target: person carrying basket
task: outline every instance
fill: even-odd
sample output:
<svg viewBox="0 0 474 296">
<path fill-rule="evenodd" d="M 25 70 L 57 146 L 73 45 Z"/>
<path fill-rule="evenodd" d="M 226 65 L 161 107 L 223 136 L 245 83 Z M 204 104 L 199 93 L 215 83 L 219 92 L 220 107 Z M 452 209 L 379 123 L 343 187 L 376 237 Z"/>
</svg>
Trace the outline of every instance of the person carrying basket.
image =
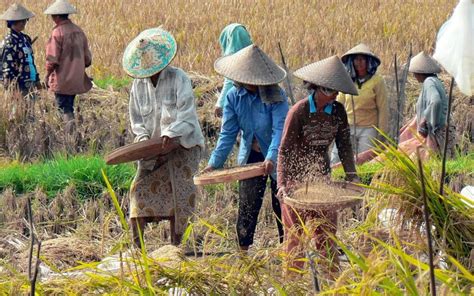
<svg viewBox="0 0 474 296">
<path fill-rule="evenodd" d="M 347 116 L 344 106 L 336 100 L 338 92 L 357 95 L 357 91 L 338 56 L 333 56 L 306 66 L 296 71 L 294 75 L 303 80 L 305 86 L 309 92 L 309 96 L 295 104 L 289 112 L 284 127 L 278 159 L 278 177 L 279 197 L 291 196 L 298 184 L 326 180 L 330 172 L 330 161 L 329 148 L 334 140 L 348 181 L 358 181 L 355 167 L 349 127 Z M 335 244 L 328 238 L 327 232 L 336 234 L 337 226 L 337 211 L 321 211 L 296 209 L 282 201 L 282 217 L 285 228 L 285 234 L 286 250 L 289 258 L 301 258 L 303 253 L 303 245 L 300 239 L 303 229 L 302 224 L 316 219 L 321 219 L 326 221 L 316 228 L 312 236 L 316 246 L 328 258 Z M 288 259 L 288 268 L 303 268 L 304 261 Z"/>
</svg>

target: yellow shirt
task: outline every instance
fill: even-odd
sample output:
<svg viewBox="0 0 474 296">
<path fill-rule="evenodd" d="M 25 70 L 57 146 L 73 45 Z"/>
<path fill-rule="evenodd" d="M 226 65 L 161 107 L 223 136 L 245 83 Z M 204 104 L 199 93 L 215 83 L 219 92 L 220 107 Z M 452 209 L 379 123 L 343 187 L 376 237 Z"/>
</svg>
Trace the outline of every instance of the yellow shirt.
<svg viewBox="0 0 474 296">
<path fill-rule="evenodd" d="M 337 101 L 341 102 L 345 107 L 350 125 L 354 125 L 354 111 L 353 102 L 355 105 L 355 126 L 364 127 L 368 127 L 375 126 L 385 132 L 388 131 L 389 110 L 385 82 L 382 76 L 375 74 L 359 88 L 357 84 L 355 84 L 358 90 L 359 96 L 354 96 L 347 94 L 340 93 L 337 98 Z"/>
</svg>

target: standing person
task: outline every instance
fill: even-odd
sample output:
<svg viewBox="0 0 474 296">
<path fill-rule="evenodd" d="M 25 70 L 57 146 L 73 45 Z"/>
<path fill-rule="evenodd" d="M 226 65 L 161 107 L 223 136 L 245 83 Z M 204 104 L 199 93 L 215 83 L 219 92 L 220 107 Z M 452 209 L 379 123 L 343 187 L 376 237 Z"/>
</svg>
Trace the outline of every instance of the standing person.
<svg viewBox="0 0 474 296">
<path fill-rule="evenodd" d="M 0 18 L 6 21 L 7 26 L 10 30 L 3 40 L 0 51 L 2 62 L 1 78 L 5 87 L 10 88 L 17 89 L 21 92 L 22 96 L 28 96 L 35 87 L 40 88 L 40 80 L 35 63 L 31 38 L 23 32 L 29 19 L 36 16 L 20 4 L 12 4 L 3 14 Z"/>
<path fill-rule="evenodd" d="M 383 77 L 377 74 L 377 69 L 381 62 L 379 58 L 373 53 L 367 45 L 363 44 L 359 44 L 344 54 L 341 59 L 345 67 L 358 91 L 358 95 L 344 94 L 340 94 L 337 99 L 344 106 L 346 110 L 351 131 L 351 137 L 353 150 L 356 155 L 368 150 L 373 146 L 372 141 L 377 138 L 378 133 L 375 127 L 386 133 L 388 132 L 389 110 L 386 86 Z M 331 163 L 338 163 L 337 150 L 335 145 L 332 152 L 332 156 Z"/>
<path fill-rule="evenodd" d="M 226 26 L 222 31 L 219 38 L 219 41 L 222 52 L 222 56 L 233 54 L 242 49 L 252 44 L 251 36 L 247 30 L 243 25 L 237 23 L 233 23 Z M 226 96 L 229 91 L 233 86 L 233 81 L 227 78 L 224 78 L 224 84 L 216 104 L 215 107 L 215 116 L 222 117 L 223 108 Z"/>
<path fill-rule="evenodd" d="M 357 91 L 340 60 L 337 56 L 333 56 L 306 66 L 294 72 L 295 76 L 303 80 L 310 93 L 307 99 L 301 100 L 292 107 L 288 114 L 285 124 L 278 159 L 278 179 L 279 197 L 290 195 L 297 185 L 318 180 L 330 174 L 330 164 L 329 147 L 334 140 L 348 181 L 358 181 L 350 138 L 350 130 L 346 112 L 343 105 L 335 100 L 339 92 L 353 95 L 357 95 Z M 329 232 L 335 235 L 337 228 L 337 213 L 335 212 L 309 210 L 305 211 L 294 209 L 282 202 L 282 215 L 285 228 L 286 253 L 293 259 L 294 255 L 298 258 L 304 257 L 300 237 L 302 232 L 301 219 L 305 223 L 315 219 L 322 219 L 328 221 L 318 226 L 313 235 L 317 248 L 328 257 L 335 254 L 335 246 L 325 233 Z M 288 267 L 303 269 L 304 261 L 289 259 Z M 328 255 L 327 249 L 334 251 Z M 337 256 L 333 257 L 337 262 Z"/>
<path fill-rule="evenodd" d="M 92 82 L 84 70 L 91 65 L 92 57 L 87 38 L 81 28 L 76 25 L 69 19 L 69 15 L 77 13 L 75 7 L 65 0 L 57 0 L 45 10 L 45 14 L 50 15 L 55 25 L 47 44 L 46 49 L 46 69 L 47 71 L 45 79 L 46 86 L 55 93 L 56 102 L 60 111 L 63 115 L 63 119 L 66 125 L 66 129 L 70 134 L 73 130 L 74 108 L 74 102 L 76 95 L 88 92 L 92 87 Z"/>
<path fill-rule="evenodd" d="M 222 124 L 217 145 L 210 158 L 205 172 L 223 167 L 240 131 L 241 135 L 240 147 L 238 157 L 238 164 L 241 165 L 258 162 L 264 162 L 266 176 L 239 181 L 239 205 L 237 227 L 238 242 L 241 249 L 245 251 L 253 244 L 253 239 L 260 209 L 262 204 L 268 176 L 270 176 L 272 195 L 272 205 L 276 217 L 279 236 L 281 242 L 283 235 L 283 228 L 281 224 L 281 213 L 280 204 L 277 198 L 276 170 L 277 156 L 284 122 L 289 108 L 285 93 L 277 84 L 286 77 L 286 72 L 280 67 L 256 45 L 251 45 L 234 54 L 222 57 L 216 61 L 214 66 L 217 72 L 234 82 L 235 86 L 230 89 L 225 99 Z"/>
<path fill-rule="evenodd" d="M 135 135 L 135 142 L 141 141 L 151 138 L 161 138 L 165 149 L 174 145 L 178 147 L 167 154 L 156 159 L 147 161 L 139 161 L 138 170 L 130 190 L 130 217 L 135 245 L 140 246 L 140 235 L 148 222 L 158 222 L 162 220 L 170 220 L 171 228 L 171 241 L 173 245 L 178 245 L 190 219 L 194 212 L 197 195 L 197 191 L 193 181 L 193 175 L 197 172 L 202 150 L 204 146 L 204 138 L 198 120 L 191 81 L 184 71 L 169 65 L 176 53 L 177 47 L 174 37 L 168 32 L 160 28 L 152 28 L 142 32 L 127 46 L 123 58 L 123 67 L 127 74 L 135 78 L 131 88 L 129 108 L 132 131 Z"/>
<path fill-rule="evenodd" d="M 448 104 L 448 100 L 445 89 L 443 84 L 436 74 L 441 72 L 441 68 L 436 61 L 424 52 L 421 52 L 411 59 L 409 71 L 413 73 L 418 82 L 422 84 L 422 89 L 416 104 L 416 124 L 418 134 L 428 140 L 428 146 L 437 152 L 441 152 L 445 142 L 445 135 L 447 122 Z M 454 137 L 448 141 L 448 155 L 453 156 L 454 139 L 455 133 L 450 131 L 450 135 Z"/>
</svg>

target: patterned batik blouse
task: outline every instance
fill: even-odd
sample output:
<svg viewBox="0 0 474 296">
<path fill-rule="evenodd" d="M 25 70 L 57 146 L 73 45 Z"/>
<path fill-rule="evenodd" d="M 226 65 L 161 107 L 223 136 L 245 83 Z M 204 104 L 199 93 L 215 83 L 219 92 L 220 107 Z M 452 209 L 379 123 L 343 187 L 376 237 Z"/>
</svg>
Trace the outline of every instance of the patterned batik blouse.
<svg viewBox="0 0 474 296">
<path fill-rule="evenodd" d="M 31 83 L 39 82 L 39 75 L 37 72 L 34 60 L 31 38 L 25 34 L 11 30 L 7 36 L 4 39 L 1 44 L 2 72 L 1 78 L 6 85 L 8 85 L 16 82 L 20 89 L 28 89 Z"/>
</svg>

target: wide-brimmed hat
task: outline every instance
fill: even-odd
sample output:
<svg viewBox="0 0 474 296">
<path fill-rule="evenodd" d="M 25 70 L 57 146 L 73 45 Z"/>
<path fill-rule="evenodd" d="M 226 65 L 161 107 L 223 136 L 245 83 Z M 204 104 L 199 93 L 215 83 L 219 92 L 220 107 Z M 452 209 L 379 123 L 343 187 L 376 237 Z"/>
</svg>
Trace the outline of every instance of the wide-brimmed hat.
<svg viewBox="0 0 474 296">
<path fill-rule="evenodd" d="M 366 44 L 361 43 L 361 44 L 358 45 L 354 47 L 345 53 L 341 58 L 342 62 L 346 62 L 347 58 L 352 55 L 364 55 L 369 56 L 375 59 L 380 66 L 381 61 L 370 49 Z"/>
<path fill-rule="evenodd" d="M 0 19 L 8 21 L 16 21 L 28 19 L 34 17 L 35 15 L 34 13 L 30 11 L 20 4 L 15 3 L 10 6 L 0 17 Z"/>
<path fill-rule="evenodd" d="M 286 71 L 275 63 L 275 62 L 256 45 L 252 44 L 233 54 L 222 57 L 216 60 L 214 67 L 217 72 L 225 77 L 238 83 L 261 86 L 272 85 L 277 84 L 286 78 Z"/>
<path fill-rule="evenodd" d="M 438 63 L 431 57 L 424 52 L 422 51 L 415 56 L 410 60 L 410 64 L 409 71 L 413 73 L 431 74 L 436 73 L 440 73 L 442 70 Z"/>
<path fill-rule="evenodd" d="M 333 56 L 303 67 L 294 72 L 295 76 L 303 80 L 311 83 L 315 85 L 324 87 L 339 91 L 347 94 L 358 95 L 357 89 L 341 61 L 337 56 Z"/>
<path fill-rule="evenodd" d="M 47 8 L 44 12 L 44 14 L 51 15 L 53 15 L 76 14 L 77 12 L 76 8 L 66 0 L 57 0 Z"/>
<path fill-rule="evenodd" d="M 147 29 L 139 34 L 126 48 L 123 57 L 123 68 L 127 74 L 135 78 L 146 78 L 158 73 L 162 70 L 172 61 L 176 54 L 177 50 L 177 44 L 173 36 L 168 32 L 159 27 L 157 28 Z"/>
</svg>

